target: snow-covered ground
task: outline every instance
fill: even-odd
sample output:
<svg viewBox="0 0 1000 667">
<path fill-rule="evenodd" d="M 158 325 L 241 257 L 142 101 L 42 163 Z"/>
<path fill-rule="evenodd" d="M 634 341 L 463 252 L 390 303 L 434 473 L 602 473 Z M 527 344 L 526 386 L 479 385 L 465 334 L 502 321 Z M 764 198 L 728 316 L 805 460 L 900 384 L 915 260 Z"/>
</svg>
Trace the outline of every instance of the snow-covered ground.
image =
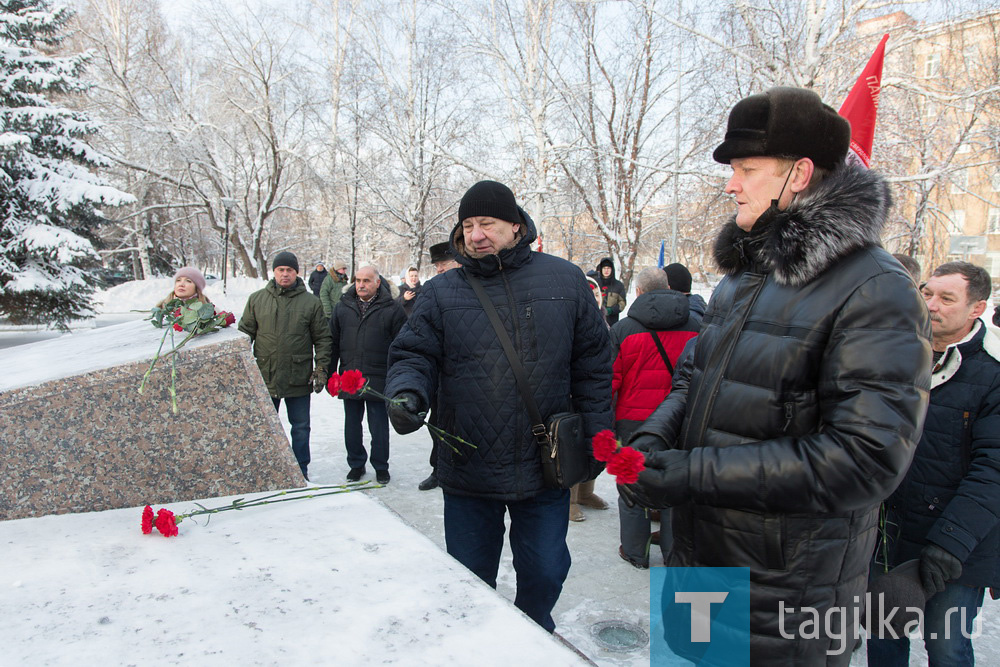
<svg viewBox="0 0 1000 667">
<path fill-rule="evenodd" d="M 380 532 L 394 530 L 378 505 L 384 505 L 443 550 L 443 508 L 440 491 L 420 492 L 415 487 L 428 473 L 429 438 L 424 430 L 404 437 L 391 433 L 390 485 L 365 493 L 375 504 L 348 495 L 217 515 L 208 526 L 183 522 L 179 538 L 140 535 L 138 509 L 0 522 L 0 548 L 6 566 L 0 578 L 0 664 L 361 664 L 397 660 L 404 664 L 512 664 L 511 654 L 479 650 L 457 623 L 446 640 L 418 648 L 392 636 L 417 636 L 408 616 L 390 627 L 365 627 L 345 637 L 338 629 L 358 627 L 345 621 L 398 602 L 401 615 L 427 608 L 427 623 L 453 623 L 441 610 L 443 586 L 464 576 L 460 568 L 424 571 L 380 542 Z M 622 620 L 648 630 L 648 573 L 631 567 L 618 558 L 618 516 L 612 511 L 585 510 L 587 521 L 570 525 L 569 543 L 574 563 L 554 614 L 558 632 L 599 665 L 648 666 L 648 649 L 619 653 L 602 648 L 591 631 L 601 621 Z M 348 469 L 343 444 L 343 411 L 340 402 L 325 394 L 313 395 L 310 478 L 314 484 L 341 484 Z M 102 314 L 92 326 L 139 317 L 170 290 L 170 278 L 122 284 L 101 294 Z M 983 611 L 983 634 L 974 641 L 980 665 L 1000 664 L 1000 605 L 988 599 Z M 381 567 L 400 573 L 398 586 L 374 579 L 360 598 L 336 593 L 343 584 L 334 570 L 352 572 L 355 567 L 365 576 Z M 223 296 L 220 282 L 208 286 L 207 294 L 219 308 L 241 314 L 246 297 L 264 282 L 237 278 Z M 497 591 L 513 600 L 514 580 L 509 549 L 505 549 Z M 158 625 L 164 634 L 162 650 L 133 650 L 133 644 Z M 614 504 L 616 494 L 612 480 L 602 474 L 596 491 Z M 418 540 L 406 533 L 396 550 L 422 551 Z M 509 628 L 513 645 L 535 646 L 534 641 Z M 922 647 L 915 641 L 911 665 L 927 664 Z M 312 635 L 295 647 L 295 632 L 324 633 L 318 643 Z M 26 331 L 0 333 L 8 343 L 22 341 Z M 851 665 L 865 665 L 863 646 Z M 183 503 L 171 507 L 175 512 L 192 508 Z M 280 417 L 287 433 L 289 428 L 282 409 Z M 373 638 L 362 646 L 357 636 Z M 204 504 L 223 504 L 222 498 Z"/>
</svg>

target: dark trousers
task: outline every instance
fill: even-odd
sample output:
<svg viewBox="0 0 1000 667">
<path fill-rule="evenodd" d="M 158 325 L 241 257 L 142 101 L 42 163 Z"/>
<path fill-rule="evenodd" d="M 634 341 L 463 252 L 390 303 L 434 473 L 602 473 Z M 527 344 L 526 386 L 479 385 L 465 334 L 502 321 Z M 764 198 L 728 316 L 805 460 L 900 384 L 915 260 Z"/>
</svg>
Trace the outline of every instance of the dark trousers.
<svg viewBox="0 0 1000 667">
<path fill-rule="evenodd" d="M 653 550 L 650 538 L 652 533 L 649 510 L 639 506 L 629 507 L 619 496 L 618 503 L 620 518 L 620 537 L 624 553 L 631 561 L 649 567 Z M 659 547 L 665 561 L 673 542 L 670 520 L 670 509 L 663 509 L 661 514 Z M 659 563 L 653 558 L 654 563 Z"/>
<path fill-rule="evenodd" d="M 372 466 L 376 471 L 387 471 L 389 458 L 389 425 L 386 404 L 382 401 L 369 401 L 354 399 L 344 399 L 345 421 L 344 429 L 347 454 L 347 462 L 350 468 L 363 468 L 369 458 L 363 444 L 362 419 L 367 408 L 367 422 L 372 441 L 370 458 Z"/>
<path fill-rule="evenodd" d="M 299 397 L 271 398 L 275 408 L 278 412 L 281 401 L 285 401 L 287 418 L 291 426 L 291 438 L 293 452 L 304 474 L 311 460 L 309 443 L 310 433 L 310 404 L 311 396 L 307 394 Z"/>
<path fill-rule="evenodd" d="M 505 532 L 504 514 L 509 510 L 511 519 L 510 541 L 517 584 L 514 604 L 533 620 L 548 631 L 553 632 L 555 625 L 551 615 L 569 570 L 571 561 L 566 540 L 569 510 L 569 490 L 547 490 L 527 500 L 509 502 L 444 493 L 444 519 L 446 543 L 448 553 L 488 584 L 495 589 Z"/>
<path fill-rule="evenodd" d="M 932 596 L 927 602 L 924 608 L 922 633 L 930 667 L 971 667 L 975 662 L 971 637 L 975 620 L 981 608 L 985 592 L 985 588 L 975 588 L 952 582 L 946 584 L 945 590 Z M 910 664 L 909 656 L 911 640 L 907 637 L 897 638 L 870 638 L 867 643 L 868 666 L 876 667 L 905 667 Z"/>
</svg>

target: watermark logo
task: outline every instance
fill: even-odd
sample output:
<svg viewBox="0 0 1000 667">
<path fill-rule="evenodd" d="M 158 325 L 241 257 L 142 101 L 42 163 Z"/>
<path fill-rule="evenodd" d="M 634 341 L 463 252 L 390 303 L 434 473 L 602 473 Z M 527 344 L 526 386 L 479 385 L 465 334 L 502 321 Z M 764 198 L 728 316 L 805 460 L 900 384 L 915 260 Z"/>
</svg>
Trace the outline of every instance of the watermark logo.
<svg viewBox="0 0 1000 667">
<path fill-rule="evenodd" d="M 750 585 L 749 568 L 650 568 L 650 593 L 651 665 L 655 667 L 695 663 L 701 665 L 725 665 L 729 667 L 750 666 Z"/>
</svg>

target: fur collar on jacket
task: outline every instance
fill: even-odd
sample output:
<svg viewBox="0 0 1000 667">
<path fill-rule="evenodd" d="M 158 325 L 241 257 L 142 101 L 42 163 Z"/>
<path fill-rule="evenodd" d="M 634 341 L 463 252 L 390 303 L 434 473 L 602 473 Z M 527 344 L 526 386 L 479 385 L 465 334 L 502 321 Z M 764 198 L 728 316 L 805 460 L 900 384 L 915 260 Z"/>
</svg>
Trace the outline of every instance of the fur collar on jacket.
<svg viewBox="0 0 1000 667">
<path fill-rule="evenodd" d="M 734 216 L 721 230 L 714 248 L 716 262 L 725 274 L 732 274 L 749 267 L 755 257 L 761 270 L 773 273 L 778 284 L 793 286 L 805 285 L 832 266 L 837 260 L 863 247 L 881 244 L 880 237 L 892 200 L 887 182 L 878 174 L 862 168 L 845 166 L 828 175 L 812 192 L 796 198 L 786 210 L 780 212 L 762 229 L 745 232 L 736 225 Z"/>
</svg>

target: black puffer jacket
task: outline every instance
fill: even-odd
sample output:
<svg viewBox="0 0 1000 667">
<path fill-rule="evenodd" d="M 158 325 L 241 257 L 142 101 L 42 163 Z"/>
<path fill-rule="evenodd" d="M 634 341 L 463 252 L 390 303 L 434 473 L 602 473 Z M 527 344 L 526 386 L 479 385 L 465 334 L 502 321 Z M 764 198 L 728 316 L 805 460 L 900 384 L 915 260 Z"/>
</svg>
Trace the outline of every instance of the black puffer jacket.
<svg viewBox="0 0 1000 667">
<path fill-rule="evenodd" d="M 980 588 L 1000 586 L 1000 338 L 980 322 L 968 339 L 949 348 L 940 360 L 941 367 L 933 373 L 931 397 L 925 427 L 912 464 L 903 482 L 888 502 L 890 534 L 890 567 L 916 557 L 928 542 L 936 543 L 963 562 L 963 571 L 958 583 Z"/>
<path fill-rule="evenodd" d="M 637 432 L 659 433 L 670 446 L 689 450 L 691 501 L 672 509 L 674 543 L 670 565 L 698 567 L 749 567 L 751 582 L 751 660 L 754 665 L 848 664 L 851 650 L 828 656 L 839 644 L 829 639 L 785 639 L 780 633 L 799 635 L 807 615 L 789 609 L 844 607 L 852 618 L 855 596 L 864 597 L 869 562 L 875 545 L 877 506 L 901 481 L 919 438 L 928 397 L 931 351 L 928 313 L 910 277 L 878 243 L 891 201 L 885 180 L 872 172 L 843 167 L 770 220 L 759 219 L 749 235 L 730 222 L 722 230 L 715 248 L 716 260 L 726 275 L 711 298 L 696 345 L 689 386 L 675 389 Z M 784 627 L 779 626 L 779 604 L 785 605 Z"/>
<path fill-rule="evenodd" d="M 362 317 L 355 285 L 345 289 L 340 300 L 335 307 L 330 322 L 330 328 L 333 338 L 333 360 L 339 360 L 339 372 L 350 369 L 360 369 L 372 389 L 380 393 L 384 391 L 389 346 L 401 328 L 406 318 L 402 309 L 392 298 L 386 282 L 382 281 L 372 303 Z M 367 400 L 381 400 L 369 396 L 363 396 Z M 340 398 L 348 396 L 341 393 Z"/>
<path fill-rule="evenodd" d="M 461 268 L 436 276 L 424 284 L 412 314 L 390 349 L 387 393 L 390 397 L 404 390 L 417 391 L 426 406 L 437 392 L 437 423 L 446 431 L 477 445 L 475 449 L 459 445 L 457 453 L 445 448 L 439 449 L 437 476 L 445 492 L 509 501 L 528 499 L 544 490 L 539 450 L 530 430 L 531 424 L 503 349 L 479 300 L 466 279 L 469 272 L 479 277 L 507 330 L 533 387 L 535 400 L 543 417 L 570 410 L 583 414 L 588 439 L 599 430 L 612 428 L 611 388 L 612 352 L 606 327 L 582 271 L 567 261 L 529 249 L 536 236 L 533 221 L 521 210 L 524 220 L 516 246 L 476 260 L 465 255 L 461 224 L 452 231 L 452 245 Z"/>
</svg>

